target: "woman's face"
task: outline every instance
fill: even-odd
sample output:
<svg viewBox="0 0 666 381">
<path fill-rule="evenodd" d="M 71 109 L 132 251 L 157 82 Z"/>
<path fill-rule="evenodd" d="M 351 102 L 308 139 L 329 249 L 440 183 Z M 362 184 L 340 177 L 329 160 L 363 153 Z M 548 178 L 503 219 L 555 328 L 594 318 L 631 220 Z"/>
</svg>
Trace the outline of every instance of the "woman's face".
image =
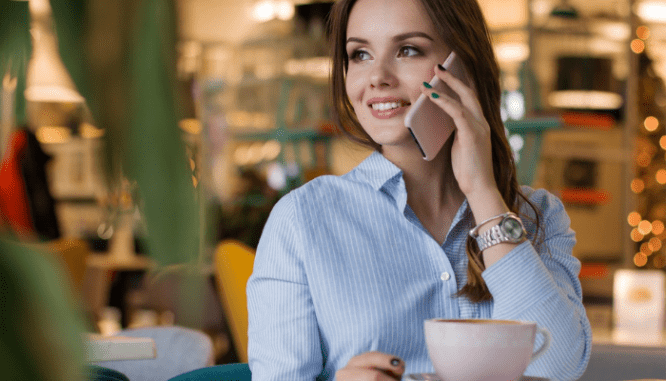
<svg viewBox="0 0 666 381">
<path fill-rule="evenodd" d="M 383 146 L 403 145 L 409 144 L 416 148 L 407 129 L 404 125 L 404 117 L 409 108 L 419 98 L 422 83 L 430 81 L 434 75 L 434 66 L 444 61 L 451 51 L 441 39 L 418 0 L 358 0 L 352 9 L 348 19 L 346 50 L 349 60 L 348 70 L 346 76 L 346 91 L 359 121 L 368 135 L 377 143 Z"/>
</svg>

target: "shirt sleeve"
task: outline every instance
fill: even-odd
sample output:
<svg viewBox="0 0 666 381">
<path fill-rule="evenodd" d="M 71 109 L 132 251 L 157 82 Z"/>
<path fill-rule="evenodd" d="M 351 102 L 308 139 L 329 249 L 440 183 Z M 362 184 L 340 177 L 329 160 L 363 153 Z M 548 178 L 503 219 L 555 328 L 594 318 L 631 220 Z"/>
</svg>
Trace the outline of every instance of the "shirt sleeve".
<svg viewBox="0 0 666 381">
<path fill-rule="evenodd" d="M 546 352 L 528 366 L 525 374 L 559 380 L 576 380 L 584 373 L 589 359 L 591 347 L 591 329 L 582 301 L 582 290 L 578 277 L 581 266 L 579 260 L 571 254 L 576 241 L 574 231 L 570 229 L 570 220 L 560 200 L 544 190 L 534 191 L 530 199 L 541 211 L 541 225 L 544 232 L 542 244 L 533 245 L 531 241 L 524 242 L 483 272 L 483 277 L 493 297 L 494 303 L 492 317 L 496 319 L 511 319 L 537 322 L 538 326 L 548 330 L 551 337 L 550 346 Z M 538 334 L 534 347 L 539 349 L 544 339 Z"/>
<path fill-rule="evenodd" d="M 283 196 L 274 207 L 264 228 L 257 250 L 252 274 L 247 285 L 248 309 L 248 358 L 253 380 L 313 380 L 322 372 L 323 362 L 318 327 L 311 296 L 302 262 L 303 246 L 293 193 Z"/>
</svg>

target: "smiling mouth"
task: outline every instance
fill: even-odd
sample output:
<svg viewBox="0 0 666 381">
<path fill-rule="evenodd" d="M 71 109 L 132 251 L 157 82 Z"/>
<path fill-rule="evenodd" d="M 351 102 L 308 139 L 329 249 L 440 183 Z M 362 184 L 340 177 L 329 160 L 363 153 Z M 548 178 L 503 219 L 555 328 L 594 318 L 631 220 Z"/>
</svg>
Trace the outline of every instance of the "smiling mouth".
<svg viewBox="0 0 666 381">
<path fill-rule="evenodd" d="M 374 110 L 379 111 L 388 111 L 402 107 L 408 106 L 412 104 L 407 102 L 401 101 L 397 101 L 399 102 L 390 102 L 374 103 L 369 106 Z"/>
</svg>

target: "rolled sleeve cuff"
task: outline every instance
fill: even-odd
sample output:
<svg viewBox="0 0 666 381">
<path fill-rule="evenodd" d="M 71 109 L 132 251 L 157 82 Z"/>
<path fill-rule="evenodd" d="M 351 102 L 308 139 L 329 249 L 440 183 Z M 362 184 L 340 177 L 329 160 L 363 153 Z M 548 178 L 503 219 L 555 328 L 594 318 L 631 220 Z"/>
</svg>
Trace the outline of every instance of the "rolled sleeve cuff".
<svg viewBox="0 0 666 381">
<path fill-rule="evenodd" d="M 494 300 L 493 318 L 508 318 L 519 315 L 524 311 L 539 302 L 548 299 L 552 293 L 557 293 L 557 284 L 529 240 L 522 243 L 483 272 L 482 275 Z"/>
</svg>

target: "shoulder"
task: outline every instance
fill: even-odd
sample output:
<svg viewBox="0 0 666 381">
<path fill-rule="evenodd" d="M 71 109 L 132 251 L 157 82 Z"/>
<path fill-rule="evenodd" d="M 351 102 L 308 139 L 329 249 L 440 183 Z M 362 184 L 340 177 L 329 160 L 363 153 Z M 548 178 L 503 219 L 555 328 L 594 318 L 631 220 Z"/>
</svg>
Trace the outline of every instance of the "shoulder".
<svg viewBox="0 0 666 381">
<path fill-rule="evenodd" d="M 526 186 L 522 186 L 521 189 L 522 192 L 533 205 L 537 208 L 539 212 L 545 215 L 564 210 L 564 205 L 558 197 L 552 193 L 542 188 L 536 189 Z M 524 208 L 530 209 L 524 202 L 522 206 L 524 212 L 532 212 Z"/>
<path fill-rule="evenodd" d="M 344 175 L 323 175 L 316 178 L 291 191 L 289 194 L 297 203 L 310 202 L 325 202 L 340 201 L 349 195 L 356 193 L 364 189 L 370 189 L 370 186 L 356 169 L 355 169 Z"/>
<path fill-rule="evenodd" d="M 527 219 L 531 221 L 526 223 L 526 227 L 538 218 L 540 225 L 542 225 L 547 234 L 554 231 L 568 230 L 571 222 L 563 203 L 556 195 L 544 189 L 534 189 L 528 186 L 522 186 L 521 191 L 536 209 L 536 211 L 526 202 L 522 202 L 521 207 L 521 213 L 529 218 Z"/>
</svg>

